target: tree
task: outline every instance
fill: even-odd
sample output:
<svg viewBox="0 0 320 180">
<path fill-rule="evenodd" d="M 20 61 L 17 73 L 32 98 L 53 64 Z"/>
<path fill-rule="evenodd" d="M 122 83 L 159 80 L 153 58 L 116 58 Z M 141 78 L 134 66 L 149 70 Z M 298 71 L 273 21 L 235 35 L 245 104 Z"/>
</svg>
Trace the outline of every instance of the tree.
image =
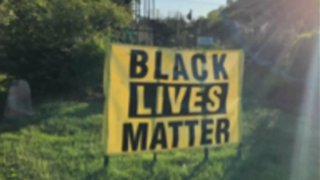
<svg viewBox="0 0 320 180">
<path fill-rule="evenodd" d="M 59 0 L 50 1 L 42 0 L 31 0 L 27 1 L 13 0 L 0 2 L 0 16 L 4 14 L 9 14 L 10 16 L 5 15 L 5 19 L 0 18 L 0 54 L 5 54 L 5 56 L 0 56 L 0 73 L 4 73 L 13 78 L 22 78 L 28 80 L 35 93 L 58 92 L 63 92 L 67 90 L 76 90 L 85 88 L 93 83 L 101 83 L 103 62 L 105 55 L 105 45 L 106 41 L 112 32 L 113 27 L 119 27 L 129 25 L 131 18 L 131 14 L 126 12 L 125 8 L 114 3 L 110 0 L 97 0 L 93 1 L 81 0 L 69 0 L 71 1 Z"/>
<path fill-rule="evenodd" d="M 307 0 L 303 1 L 297 0 L 239 0 L 221 12 L 226 31 L 227 31 L 232 42 L 232 47 L 244 49 L 246 56 L 246 68 L 245 72 L 246 82 L 251 86 L 245 86 L 245 91 L 260 92 L 258 96 L 269 102 L 273 99 L 271 103 L 277 103 L 273 105 L 287 109 L 298 108 L 305 92 L 305 82 L 307 82 L 307 75 L 313 59 L 313 55 L 317 53 L 319 46 L 319 0 Z"/>
</svg>

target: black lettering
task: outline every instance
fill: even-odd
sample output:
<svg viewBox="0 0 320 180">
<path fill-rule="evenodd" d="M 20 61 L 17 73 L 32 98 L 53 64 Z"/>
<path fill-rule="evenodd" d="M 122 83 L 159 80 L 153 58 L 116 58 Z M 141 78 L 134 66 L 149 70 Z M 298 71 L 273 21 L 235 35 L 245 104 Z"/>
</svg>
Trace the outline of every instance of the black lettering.
<svg viewBox="0 0 320 180">
<path fill-rule="evenodd" d="M 132 83 L 131 81 L 130 86 L 129 106 L 129 117 L 149 116 L 153 116 L 155 113 L 156 108 L 155 110 L 156 97 L 157 97 L 156 93 L 157 89 L 157 85 L 146 85 L 139 83 Z M 138 103 L 140 103 L 144 104 L 145 107 L 150 108 L 151 108 L 152 112 L 151 111 L 152 115 L 146 114 L 141 115 L 138 111 Z M 143 87 L 144 91 L 143 94 L 143 98 L 140 98 L 138 96 L 138 87 Z M 140 100 L 142 102 L 137 102 Z"/>
<path fill-rule="evenodd" d="M 172 148 L 174 148 L 178 147 L 179 133 L 179 127 L 183 125 L 182 122 L 170 122 L 168 123 L 169 127 L 172 127 L 173 137 L 172 144 Z"/>
<path fill-rule="evenodd" d="M 162 149 L 166 149 L 167 147 L 167 141 L 166 136 L 165 127 L 163 123 L 157 123 L 153 133 L 152 141 L 150 146 L 150 150 L 154 150 L 158 144 L 162 146 L 161 147 Z"/>
<path fill-rule="evenodd" d="M 206 62 L 206 58 L 204 54 L 195 54 L 192 58 L 192 71 L 195 78 L 200 81 L 204 81 L 207 78 L 208 74 L 207 70 L 205 69 L 206 65 L 205 67 Z M 202 70 L 201 73 L 198 72 L 199 68 L 198 69 L 199 64 L 198 61 L 200 60 Z"/>
<path fill-rule="evenodd" d="M 205 145 L 212 144 L 212 138 L 211 140 L 210 136 L 213 132 L 213 129 L 208 127 L 208 125 L 212 125 L 213 124 L 213 120 L 211 119 L 204 119 L 203 121 L 202 119 L 201 130 L 201 145 Z"/>
<path fill-rule="evenodd" d="M 141 118 L 159 117 L 180 116 L 207 115 L 224 114 L 226 113 L 226 102 L 228 95 L 228 88 L 229 88 L 227 83 L 214 83 L 210 84 L 206 83 L 198 84 L 192 84 L 188 83 L 180 84 L 160 83 L 131 82 L 130 86 L 129 107 L 128 105 L 129 117 L 132 118 L 138 117 Z M 190 101 L 194 100 L 190 99 L 193 88 L 198 88 L 200 87 L 202 91 L 197 93 L 197 97 L 199 97 L 199 100 L 195 102 L 195 106 L 201 108 L 201 111 L 192 111 L 189 106 Z M 171 104 L 177 101 L 177 97 L 181 92 L 182 94 L 182 89 L 186 89 L 186 92 L 181 95 L 182 100 L 180 100 L 181 106 L 179 110 L 174 112 L 173 111 Z M 163 108 L 160 114 L 157 111 L 158 102 L 159 100 L 157 94 L 160 88 L 163 88 L 162 101 Z M 138 112 L 138 103 L 143 104 L 145 108 L 151 109 L 151 112 L 146 114 L 142 114 Z M 169 89 L 174 88 L 176 96 L 175 97 L 176 99 L 170 99 Z M 138 97 L 138 87 L 143 87 L 143 98 Z M 215 89 L 221 89 L 221 91 L 211 91 L 209 90 L 215 87 L 221 87 Z M 210 109 L 210 105 L 212 106 L 217 102 L 217 106 L 214 110 Z"/>
<path fill-rule="evenodd" d="M 142 150 L 146 150 L 147 137 L 147 133 L 148 127 L 147 123 L 143 123 L 139 124 L 137 129 L 136 134 L 134 133 L 133 126 L 131 123 L 127 123 L 123 125 L 122 147 L 122 151 L 124 151 L 124 152 L 129 150 L 129 144 L 131 145 L 131 149 L 134 151 L 138 150 L 138 147 L 140 143 L 140 149 Z"/>
<path fill-rule="evenodd" d="M 147 54 L 145 51 L 141 50 L 133 50 L 131 51 L 130 70 L 130 77 L 133 78 L 142 78 L 146 76 L 148 69 L 148 68 L 146 65 L 148 58 Z"/>
<path fill-rule="evenodd" d="M 225 143 L 229 142 L 229 131 L 230 123 L 228 119 L 218 119 L 217 121 L 217 125 L 216 140 L 217 144 L 220 144 L 221 143 L 222 135 L 224 135 L 224 141 Z"/>
<path fill-rule="evenodd" d="M 173 78 L 174 80 L 178 80 L 180 75 L 181 76 L 182 76 L 184 80 L 188 80 L 189 79 L 187 73 L 181 54 L 176 54 L 175 57 L 175 62 L 174 69 Z"/>
<path fill-rule="evenodd" d="M 195 126 L 199 123 L 196 121 L 188 121 L 184 123 L 188 126 L 189 130 L 189 144 L 190 148 L 192 146 L 194 146 L 195 142 Z"/>
<path fill-rule="evenodd" d="M 221 79 L 220 78 L 220 74 L 221 74 L 224 80 L 228 79 L 228 76 L 226 70 L 224 66 L 224 63 L 226 58 L 226 54 L 222 54 L 219 59 L 218 54 L 214 54 L 213 57 L 214 78 L 217 80 Z"/>
<path fill-rule="evenodd" d="M 156 53 L 156 57 L 155 61 L 156 59 L 155 74 L 155 79 L 168 79 L 168 75 L 162 74 L 161 73 L 162 65 L 161 60 L 162 62 L 162 55 L 161 51 L 157 51 Z"/>
</svg>

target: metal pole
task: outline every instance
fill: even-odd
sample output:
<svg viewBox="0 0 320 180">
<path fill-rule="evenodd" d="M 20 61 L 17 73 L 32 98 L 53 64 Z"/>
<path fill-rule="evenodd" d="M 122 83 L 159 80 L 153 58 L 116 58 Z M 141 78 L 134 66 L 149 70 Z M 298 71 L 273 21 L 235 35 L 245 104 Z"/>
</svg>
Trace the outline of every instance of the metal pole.
<svg viewBox="0 0 320 180">
<path fill-rule="evenodd" d="M 103 165 L 105 168 L 108 167 L 109 163 L 109 156 L 107 155 L 106 156 L 105 154 L 104 159 Z"/>
<path fill-rule="evenodd" d="M 156 19 L 155 18 L 155 0 L 153 0 L 152 14 L 152 18 Z"/>
<path fill-rule="evenodd" d="M 156 164 L 157 160 L 157 153 L 154 153 L 153 156 L 153 164 Z"/>
<path fill-rule="evenodd" d="M 151 7 L 150 9 L 151 2 L 152 1 L 148 0 L 148 19 L 150 19 L 150 11 Z"/>
<path fill-rule="evenodd" d="M 149 6 L 149 0 L 146 0 L 146 18 L 149 19 L 149 14 L 148 10 Z"/>
<path fill-rule="evenodd" d="M 141 17 L 141 2 L 140 1 L 138 2 L 137 3 L 138 15 L 138 19 L 142 18 Z"/>
<path fill-rule="evenodd" d="M 143 0 L 143 16 L 146 17 L 146 10 L 147 0 Z"/>
<path fill-rule="evenodd" d="M 208 161 L 209 159 L 209 150 L 206 146 L 204 149 L 204 161 Z"/>
</svg>

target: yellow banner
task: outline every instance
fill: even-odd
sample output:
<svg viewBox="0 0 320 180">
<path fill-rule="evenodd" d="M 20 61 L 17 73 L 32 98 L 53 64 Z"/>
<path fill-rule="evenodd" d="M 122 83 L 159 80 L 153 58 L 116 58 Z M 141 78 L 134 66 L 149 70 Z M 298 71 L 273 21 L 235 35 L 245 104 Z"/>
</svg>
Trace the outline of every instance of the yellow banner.
<svg viewBox="0 0 320 180">
<path fill-rule="evenodd" d="M 228 144 L 239 143 L 240 139 L 239 126 L 243 64 L 243 51 L 233 50 L 182 50 L 151 47 L 120 45 L 113 45 L 110 58 L 107 63 L 105 71 L 105 87 L 107 99 L 105 113 L 105 129 L 106 153 L 109 155 L 149 151 L 157 151 Z"/>
</svg>

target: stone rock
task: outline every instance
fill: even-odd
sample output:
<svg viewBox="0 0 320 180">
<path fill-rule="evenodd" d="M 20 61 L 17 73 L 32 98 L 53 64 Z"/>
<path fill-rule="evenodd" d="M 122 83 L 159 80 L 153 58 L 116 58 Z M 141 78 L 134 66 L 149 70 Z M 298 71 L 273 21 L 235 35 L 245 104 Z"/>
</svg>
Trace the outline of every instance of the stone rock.
<svg viewBox="0 0 320 180">
<path fill-rule="evenodd" d="M 15 80 L 10 86 L 8 94 L 6 108 L 5 113 L 5 117 L 8 118 L 17 118 L 21 117 L 30 116 L 33 114 L 32 102 L 31 97 L 31 90 L 29 85 L 27 81 L 23 80 Z"/>
</svg>

